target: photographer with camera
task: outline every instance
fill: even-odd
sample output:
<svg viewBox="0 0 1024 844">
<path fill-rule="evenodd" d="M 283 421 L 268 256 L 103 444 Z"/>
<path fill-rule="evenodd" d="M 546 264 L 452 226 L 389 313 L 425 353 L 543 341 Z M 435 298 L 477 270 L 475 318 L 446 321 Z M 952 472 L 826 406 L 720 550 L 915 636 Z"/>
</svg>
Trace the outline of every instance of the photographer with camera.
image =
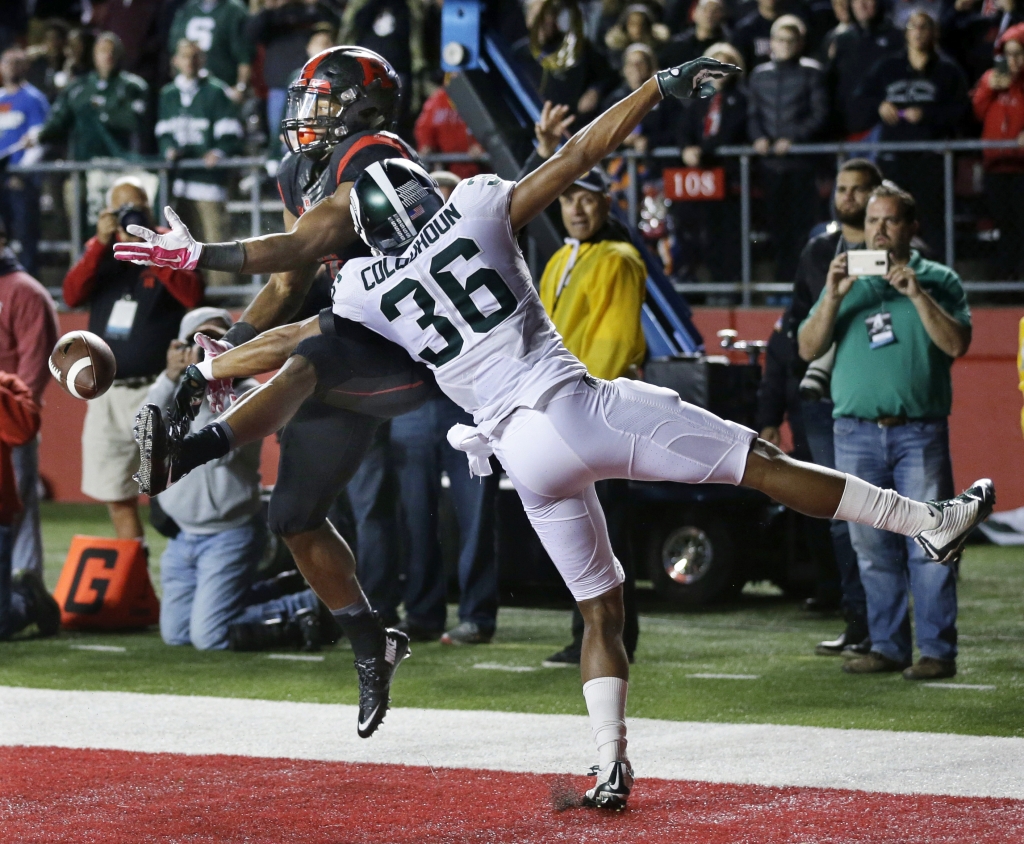
<svg viewBox="0 0 1024 844">
<path fill-rule="evenodd" d="M 961 280 L 952 269 L 924 258 L 910 246 L 918 227 L 914 197 L 888 182 L 872 191 L 865 213 L 865 241 L 870 251 L 847 251 L 833 258 L 821 296 L 799 330 L 799 353 L 804 360 L 814 360 L 835 344 L 835 362 L 831 379 L 836 469 L 925 502 L 948 497 L 953 487 L 947 420 L 952 402 L 951 367 L 954 359 L 966 353 L 971 341 L 970 313 Z M 956 675 L 957 635 L 956 566 L 929 566 L 921 547 L 896 534 L 852 522 L 849 527 L 867 603 L 870 653 L 847 661 L 842 670 L 854 674 L 902 671 L 907 680 L 939 679 Z M 920 660 L 912 666 L 909 599 L 912 593 Z"/>
<path fill-rule="evenodd" d="M 82 492 L 93 498 L 106 503 L 118 538 L 142 540 L 143 532 L 137 505 L 138 487 L 132 476 L 138 467 L 139 453 L 132 432 L 134 416 L 149 387 L 165 367 L 167 346 L 176 337 L 182 317 L 203 299 L 203 285 L 197 272 L 142 266 L 115 260 L 112 244 L 139 240 L 126 232 L 127 225 L 153 226 L 150 200 L 138 179 L 129 176 L 118 179 L 108 193 L 106 207 L 98 219 L 96 235 L 87 242 L 83 253 L 64 279 L 63 295 L 68 307 L 88 307 L 90 311 L 88 330 L 104 338 L 112 350 L 117 364 L 116 378 L 108 392 L 88 403 L 82 438 Z"/>
</svg>

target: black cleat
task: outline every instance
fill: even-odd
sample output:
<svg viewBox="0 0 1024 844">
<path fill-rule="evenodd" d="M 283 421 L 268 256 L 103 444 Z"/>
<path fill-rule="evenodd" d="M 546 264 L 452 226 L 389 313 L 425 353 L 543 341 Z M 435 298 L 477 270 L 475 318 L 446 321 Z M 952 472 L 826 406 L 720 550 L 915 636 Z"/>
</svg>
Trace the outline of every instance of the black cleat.
<svg viewBox="0 0 1024 844">
<path fill-rule="evenodd" d="M 394 674 L 402 660 L 410 655 L 409 638 L 406 634 L 393 628 L 386 628 L 384 642 L 379 653 L 373 656 L 355 660 L 354 664 L 359 678 L 359 709 L 357 731 L 360 738 L 368 738 L 375 732 L 384 719 L 390 704 L 390 688 Z"/>
<path fill-rule="evenodd" d="M 582 806 L 620 811 L 626 808 L 627 800 L 634 782 L 634 775 L 629 761 L 616 761 L 601 769 L 596 766 L 590 770 L 590 775 L 596 775 L 597 779 L 594 788 L 587 790 L 582 802 Z"/>
<path fill-rule="evenodd" d="M 28 605 L 29 622 L 35 622 L 40 636 L 47 637 L 56 635 L 60 628 L 61 616 L 59 605 L 47 590 L 42 580 L 36 572 L 28 570 L 22 570 L 12 580 L 12 588 L 20 592 L 25 598 Z"/>
<path fill-rule="evenodd" d="M 967 537 L 973 528 L 987 518 L 993 510 L 996 499 L 994 485 L 990 479 L 981 479 L 955 498 L 939 502 L 927 502 L 929 506 L 942 517 L 938 528 L 924 531 L 913 538 L 929 559 L 935 562 L 950 565 L 955 564 L 959 559 Z"/>
<path fill-rule="evenodd" d="M 146 404 L 136 413 L 133 435 L 140 449 L 140 466 L 138 472 L 133 475 L 133 479 L 139 484 L 139 493 L 154 496 L 162 492 L 179 479 L 173 476 L 173 444 L 168 437 L 166 428 L 159 409 L 156 405 Z"/>
</svg>

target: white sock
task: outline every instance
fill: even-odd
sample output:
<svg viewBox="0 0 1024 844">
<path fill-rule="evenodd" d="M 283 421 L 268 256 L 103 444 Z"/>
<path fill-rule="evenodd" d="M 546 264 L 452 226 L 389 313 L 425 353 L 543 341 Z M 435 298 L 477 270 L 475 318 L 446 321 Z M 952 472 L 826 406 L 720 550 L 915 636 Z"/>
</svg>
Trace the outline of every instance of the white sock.
<svg viewBox="0 0 1024 844">
<path fill-rule="evenodd" d="M 867 525 L 907 536 L 915 536 L 923 531 L 936 528 L 941 523 L 941 517 L 925 504 L 905 497 L 890 489 L 882 489 L 847 473 L 844 492 L 834 518 Z"/>
<path fill-rule="evenodd" d="M 626 759 L 626 734 L 625 713 L 628 685 L 626 680 L 613 677 L 600 677 L 584 683 L 583 691 L 592 727 L 593 736 L 599 752 L 599 764 L 602 769 L 613 762 Z"/>
</svg>

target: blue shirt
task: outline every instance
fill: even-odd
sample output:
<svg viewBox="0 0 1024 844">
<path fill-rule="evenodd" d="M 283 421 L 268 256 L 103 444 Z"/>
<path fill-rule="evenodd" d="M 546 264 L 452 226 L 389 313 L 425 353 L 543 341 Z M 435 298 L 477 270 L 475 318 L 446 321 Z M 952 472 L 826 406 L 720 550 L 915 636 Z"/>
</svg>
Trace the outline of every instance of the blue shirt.
<svg viewBox="0 0 1024 844">
<path fill-rule="evenodd" d="M 49 111 L 49 103 L 41 92 L 29 83 L 24 83 L 18 91 L 12 95 L 0 87 L 0 153 L 19 142 L 30 129 L 43 123 Z M 26 151 L 20 150 L 11 157 L 11 163 L 18 164 Z"/>
</svg>

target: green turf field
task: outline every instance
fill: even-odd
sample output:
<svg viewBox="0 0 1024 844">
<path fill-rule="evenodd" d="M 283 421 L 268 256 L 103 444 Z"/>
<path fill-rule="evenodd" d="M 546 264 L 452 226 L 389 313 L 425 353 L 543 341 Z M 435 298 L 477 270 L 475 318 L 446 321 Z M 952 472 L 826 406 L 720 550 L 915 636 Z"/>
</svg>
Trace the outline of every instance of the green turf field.
<svg viewBox="0 0 1024 844">
<path fill-rule="evenodd" d="M 995 688 L 948 688 L 909 683 L 897 675 L 851 677 L 839 671 L 840 659 L 813 656 L 814 643 L 837 634 L 843 626 L 838 618 L 813 617 L 767 588 L 749 587 L 738 602 L 704 612 L 677 612 L 642 593 L 641 640 L 630 684 L 630 715 L 663 719 L 786 724 L 1024 736 L 1024 612 L 1024 550 L 971 545 L 964 558 L 960 594 L 960 674 L 948 684 Z M 128 634 L 63 634 L 50 640 L 23 639 L 0 645 L 0 685 L 247 697 L 353 704 L 358 694 L 349 650 L 343 645 L 324 650 L 322 662 L 274 660 L 267 654 L 199 653 L 191 649 L 164 647 L 156 631 Z M 418 644 L 398 675 L 393 692 L 394 705 L 585 714 L 577 671 L 570 669 L 541 669 L 540 660 L 568 642 L 568 611 L 502 608 L 493 645 L 449 649 L 437 644 Z M 72 534 L 111 535 L 103 509 L 91 506 L 47 505 L 44 510 L 47 581 L 53 587 Z M 757 679 L 707 679 L 693 674 L 748 675 Z M 154 561 L 158 560 L 162 538 L 151 536 Z M 112 646 L 125 651 L 80 650 L 82 646 Z"/>
</svg>

